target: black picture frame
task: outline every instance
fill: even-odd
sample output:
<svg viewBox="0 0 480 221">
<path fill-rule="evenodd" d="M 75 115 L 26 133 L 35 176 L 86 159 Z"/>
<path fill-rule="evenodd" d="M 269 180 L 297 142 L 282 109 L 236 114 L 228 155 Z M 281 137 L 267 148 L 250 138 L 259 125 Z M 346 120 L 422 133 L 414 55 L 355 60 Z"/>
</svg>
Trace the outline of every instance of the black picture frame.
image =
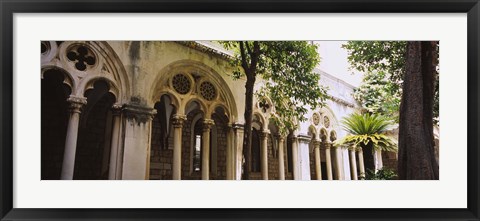
<svg viewBox="0 0 480 221">
<path fill-rule="evenodd" d="M 141 1 L 129 0 L 75 0 L 71 1 L 61 0 L 0 0 L 1 18 L 0 66 L 2 71 L 0 76 L 1 90 L 0 169 L 1 173 L 0 214 L 1 220 L 130 220 L 148 219 L 169 220 L 211 220 L 215 219 L 248 220 L 325 220 L 329 219 L 346 220 L 389 220 L 480 220 L 479 193 L 479 133 L 478 128 L 480 122 L 478 118 L 480 85 L 479 78 L 479 45 L 480 7 L 479 0 L 423 0 L 413 1 L 385 0 L 304 0 L 300 1 L 290 0 L 223 1 L 219 0 L 145 0 Z M 238 12 L 273 13 L 277 12 L 350 13 L 464 13 L 468 13 L 468 172 L 468 209 L 301 209 L 21 209 L 13 208 L 13 165 L 12 154 L 14 146 L 13 141 L 13 117 L 15 113 L 13 106 L 13 13 L 81 13 L 79 12 L 102 13 L 134 12 L 139 13 L 163 13 L 182 12 L 197 13 Z"/>
</svg>

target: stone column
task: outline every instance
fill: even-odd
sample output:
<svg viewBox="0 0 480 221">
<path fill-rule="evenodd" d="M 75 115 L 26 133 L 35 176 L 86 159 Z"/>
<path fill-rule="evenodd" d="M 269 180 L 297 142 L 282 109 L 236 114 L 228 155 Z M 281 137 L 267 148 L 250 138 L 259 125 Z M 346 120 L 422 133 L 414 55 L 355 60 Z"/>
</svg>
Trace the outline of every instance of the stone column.
<svg viewBox="0 0 480 221">
<path fill-rule="evenodd" d="M 359 170 L 360 174 L 359 175 L 360 177 L 364 177 L 366 176 L 365 172 L 364 159 L 363 154 L 363 150 L 360 148 L 358 152 L 359 164 Z"/>
<path fill-rule="evenodd" d="M 115 103 L 112 107 L 112 118 L 113 124 L 112 128 L 111 145 L 110 151 L 109 170 L 108 180 L 113 180 L 118 179 L 117 176 L 117 165 L 119 154 L 120 135 L 121 121 L 121 105 Z"/>
<path fill-rule="evenodd" d="M 297 173 L 298 171 L 297 179 L 300 180 L 311 180 L 310 167 L 310 150 L 309 145 L 311 141 L 311 136 L 301 134 L 301 135 L 298 136 L 297 157 Z"/>
<path fill-rule="evenodd" d="M 281 180 L 285 180 L 285 172 L 284 155 L 284 142 L 285 138 L 282 136 L 278 136 L 278 154 L 279 172 L 279 179 Z"/>
<path fill-rule="evenodd" d="M 293 179 L 295 180 L 299 179 L 299 171 L 297 171 L 298 167 L 298 161 L 297 163 L 298 155 L 298 150 L 297 137 L 293 136 L 289 139 L 293 140 L 291 141 L 292 151 L 292 167 Z"/>
<path fill-rule="evenodd" d="M 350 162 L 351 176 L 352 180 L 356 180 L 358 179 L 357 174 L 356 158 L 355 154 L 355 150 L 356 149 L 352 148 L 349 150 L 350 154 Z"/>
<path fill-rule="evenodd" d="M 173 117 L 173 125 L 174 129 L 173 134 L 173 152 L 172 179 L 175 180 L 181 180 L 181 164 L 182 142 L 182 130 L 183 124 L 186 119 L 186 115 L 176 114 Z"/>
<path fill-rule="evenodd" d="M 244 130 L 244 126 L 240 124 L 234 124 L 232 126 L 234 130 L 234 148 L 235 146 L 234 153 L 234 176 L 236 180 L 241 180 L 242 171 L 243 155 L 243 144 Z"/>
<path fill-rule="evenodd" d="M 377 171 L 383 168 L 383 166 L 382 151 L 380 150 L 374 150 L 375 158 L 374 156 L 375 162 L 374 160 L 375 164 L 375 171 Z"/>
<path fill-rule="evenodd" d="M 227 138 L 226 157 L 226 179 L 229 180 L 233 180 L 234 178 L 233 174 L 234 174 L 233 168 L 234 160 L 233 153 L 235 152 L 233 151 L 234 145 L 234 134 L 232 125 L 229 125 L 228 127 Z"/>
<path fill-rule="evenodd" d="M 64 154 L 61 175 L 61 180 L 72 180 L 74 172 L 75 158 L 77 142 L 78 131 L 79 121 L 81 109 L 87 103 L 86 98 L 82 97 L 78 97 L 70 96 L 67 100 L 70 104 L 69 108 L 70 116 L 68 124 L 66 138 Z"/>
<path fill-rule="evenodd" d="M 261 165 L 262 179 L 264 180 L 268 180 L 268 139 L 269 131 L 263 131 L 261 134 Z"/>
<path fill-rule="evenodd" d="M 331 158 L 330 145 L 328 143 L 324 142 L 322 144 L 324 145 L 325 149 L 326 162 L 327 178 L 329 180 L 333 180 L 332 171 L 332 163 Z"/>
<path fill-rule="evenodd" d="M 316 141 L 313 141 L 314 149 L 315 159 L 315 163 L 316 179 L 318 180 L 322 180 L 321 162 L 320 149 L 320 143 L 322 143 L 318 140 L 314 140 Z"/>
<path fill-rule="evenodd" d="M 209 174 L 210 170 L 209 166 L 210 162 L 209 163 L 210 149 L 210 132 L 211 128 L 214 123 L 215 122 L 211 119 L 205 119 L 203 123 L 203 131 L 202 142 L 203 140 L 202 147 L 202 165 L 201 169 L 202 173 L 202 180 L 209 180 Z"/>
<path fill-rule="evenodd" d="M 336 147 L 331 143 L 328 144 L 332 147 L 334 147 L 333 148 L 335 152 L 335 157 L 334 161 L 335 165 L 335 179 L 339 180 L 343 180 L 343 169 L 341 155 L 342 155 L 341 151 L 341 147 Z"/>
<path fill-rule="evenodd" d="M 124 132 L 125 136 L 123 158 L 122 179 L 127 180 L 140 180 L 149 179 L 150 156 L 151 140 L 151 127 L 153 118 L 156 113 L 155 109 L 136 103 L 131 103 L 129 104 L 125 104 L 123 110 L 125 118 L 125 125 Z"/>
</svg>

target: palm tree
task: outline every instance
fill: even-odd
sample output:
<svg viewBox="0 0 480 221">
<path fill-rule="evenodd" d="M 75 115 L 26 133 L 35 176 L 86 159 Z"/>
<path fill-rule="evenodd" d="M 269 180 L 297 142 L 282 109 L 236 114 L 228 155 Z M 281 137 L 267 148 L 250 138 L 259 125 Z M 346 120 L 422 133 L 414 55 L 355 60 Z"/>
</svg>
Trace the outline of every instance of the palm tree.
<svg viewBox="0 0 480 221">
<path fill-rule="evenodd" d="M 342 139 L 337 141 L 334 145 L 349 145 L 357 151 L 360 147 L 364 154 L 365 169 L 375 171 L 375 165 L 374 156 L 376 150 L 397 152 L 397 146 L 393 139 L 385 135 L 385 133 L 392 125 L 392 121 L 388 118 L 384 116 L 376 114 L 361 114 L 353 113 L 341 121 L 343 127 L 349 134 Z"/>
</svg>

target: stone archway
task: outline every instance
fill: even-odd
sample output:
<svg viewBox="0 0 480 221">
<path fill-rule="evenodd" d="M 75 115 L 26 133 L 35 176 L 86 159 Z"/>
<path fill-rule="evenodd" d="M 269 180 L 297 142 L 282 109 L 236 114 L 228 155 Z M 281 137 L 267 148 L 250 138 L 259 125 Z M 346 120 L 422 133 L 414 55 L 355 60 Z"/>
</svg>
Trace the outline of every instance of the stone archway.
<svg viewBox="0 0 480 221">
<path fill-rule="evenodd" d="M 227 161 L 226 158 L 233 159 L 232 152 L 233 139 L 230 134 L 231 126 L 236 118 L 236 108 L 232 93 L 221 77 L 212 69 L 200 63 L 191 61 L 179 61 L 171 64 L 161 70 L 151 91 L 151 100 L 157 101 L 164 94 L 169 94 L 173 104 L 177 107 L 173 118 L 174 126 L 173 133 L 179 136 L 173 135 L 172 160 L 172 177 L 163 177 L 169 179 L 216 179 L 227 179 L 227 168 L 233 168 L 233 160 Z M 198 156 L 195 151 L 198 145 L 201 150 L 201 168 L 195 167 L 199 163 L 195 160 Z M 152 169 L 161 166 L 152 161 L 150 164 Z M 202 133 L 199 132 L 198 127 L 202 127 Z M 201 145 L 197 144 L 198 139 Z M 200 118 L 198 113 L 202 113 Z M 233 178 L 233 174 L 228 177 Z"/>
<path fill-rule="evenodd" d="M 60 176 L 48 176 L 52 179 L 73 179 L 75 174 L 82 179 L 118 179 L 118 164 L 117 151 L 120 147 L 119 139 L 121 131 L 120 116 L 117 112 L 121 107 L 123 101 L 129 94 L 129 81 L 123 66 L 113 50 L 106 42 L 86 41 L 43 41 L 41 49 L 41 76 L 44 80 L 51 70 L 61 70 L 64 75 L 63 83 L 69 86 L 69 91 L 67 95 L 57 102 L 64 104 L 66 102 L 68 110 L 62 109 L 67 115 L 65 134 L 59 133 L 63 138 L 64 143 Z M 89 124 L 91 117 L 105 115 L 102 119 L 102 125 L 98 130 L 97 136 L 103 136 L 102 143 L 96 142 L 94 146 L 104 146 L 101 156 L 102 165 L 89 175 L 82 169 L 81 163 L 89 164 L 82 160 L 82 150 L 77 148 L 78 143 L 89 143 L 85 140 L 93 136 L 84 136 L 80 126 Z M 102 91 L 101 95 L 97 93 L 86 95 L 90 91 L 96 91 L 98 82 L 104 82 L 104 88 L 108 91 Z M 47 165 L 51 159 L 42 157 L 42 165 Z M 54 121 L 44 120 L 41 125 L 46 127 Z M 52 97 L 47 88 L 42 88 L 45 96 Z M 42 110 L 42 117 L 47 116 L 52 112 Z M 48 135 L 42 135 L 42 140 L 48 140 Z M 51 170 L 46 166 L 45 171 Z M 44 143 L 43 148 L 49 145 Z"/>
</svg>

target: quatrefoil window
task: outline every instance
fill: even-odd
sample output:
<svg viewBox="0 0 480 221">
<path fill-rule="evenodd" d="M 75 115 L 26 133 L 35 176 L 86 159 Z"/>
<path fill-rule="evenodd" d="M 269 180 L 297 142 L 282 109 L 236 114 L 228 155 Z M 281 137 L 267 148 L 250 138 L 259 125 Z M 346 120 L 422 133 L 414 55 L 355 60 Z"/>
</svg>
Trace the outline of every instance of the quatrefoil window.
<svg viewBox="0 0 480 221">
<path fill-rule="evenodd" d="M 75 68 L 81 71 L 85 71 L 87 69 L 87 65 L 91 65 L 90 66 L 95 64 L 95 59 L 92 53 L 84 46 L 80 46 L 79 48 L 73 49 L 69 52 L 67 54 L 67 58 L 71 61 L 75 62 Z"/>
<path fill-rule="evenodd" d="M 186 76 L 182 74 L 178 74 L 173 77 L 172 82 L 173 87 L 175 90 L 176 91 L 181 94 L 186 94 L 190 91 L 191 83 L 187 76 Z"/>
<path fill-rule="evenodd" d="M 202 82 L 200 86 L 200 93 L 205 100 L 211 101 L 215 99 L 216 95 L 216 90 L 213 84 L 209 82 Z"/>
<path fill-rule="evenodd" d="M 266 113 L 270 108 L 270 104 L 265 101 L 261 101 L 259 104 L 259 106 L 262 110 L 263 113 Z"/>
</svg>

